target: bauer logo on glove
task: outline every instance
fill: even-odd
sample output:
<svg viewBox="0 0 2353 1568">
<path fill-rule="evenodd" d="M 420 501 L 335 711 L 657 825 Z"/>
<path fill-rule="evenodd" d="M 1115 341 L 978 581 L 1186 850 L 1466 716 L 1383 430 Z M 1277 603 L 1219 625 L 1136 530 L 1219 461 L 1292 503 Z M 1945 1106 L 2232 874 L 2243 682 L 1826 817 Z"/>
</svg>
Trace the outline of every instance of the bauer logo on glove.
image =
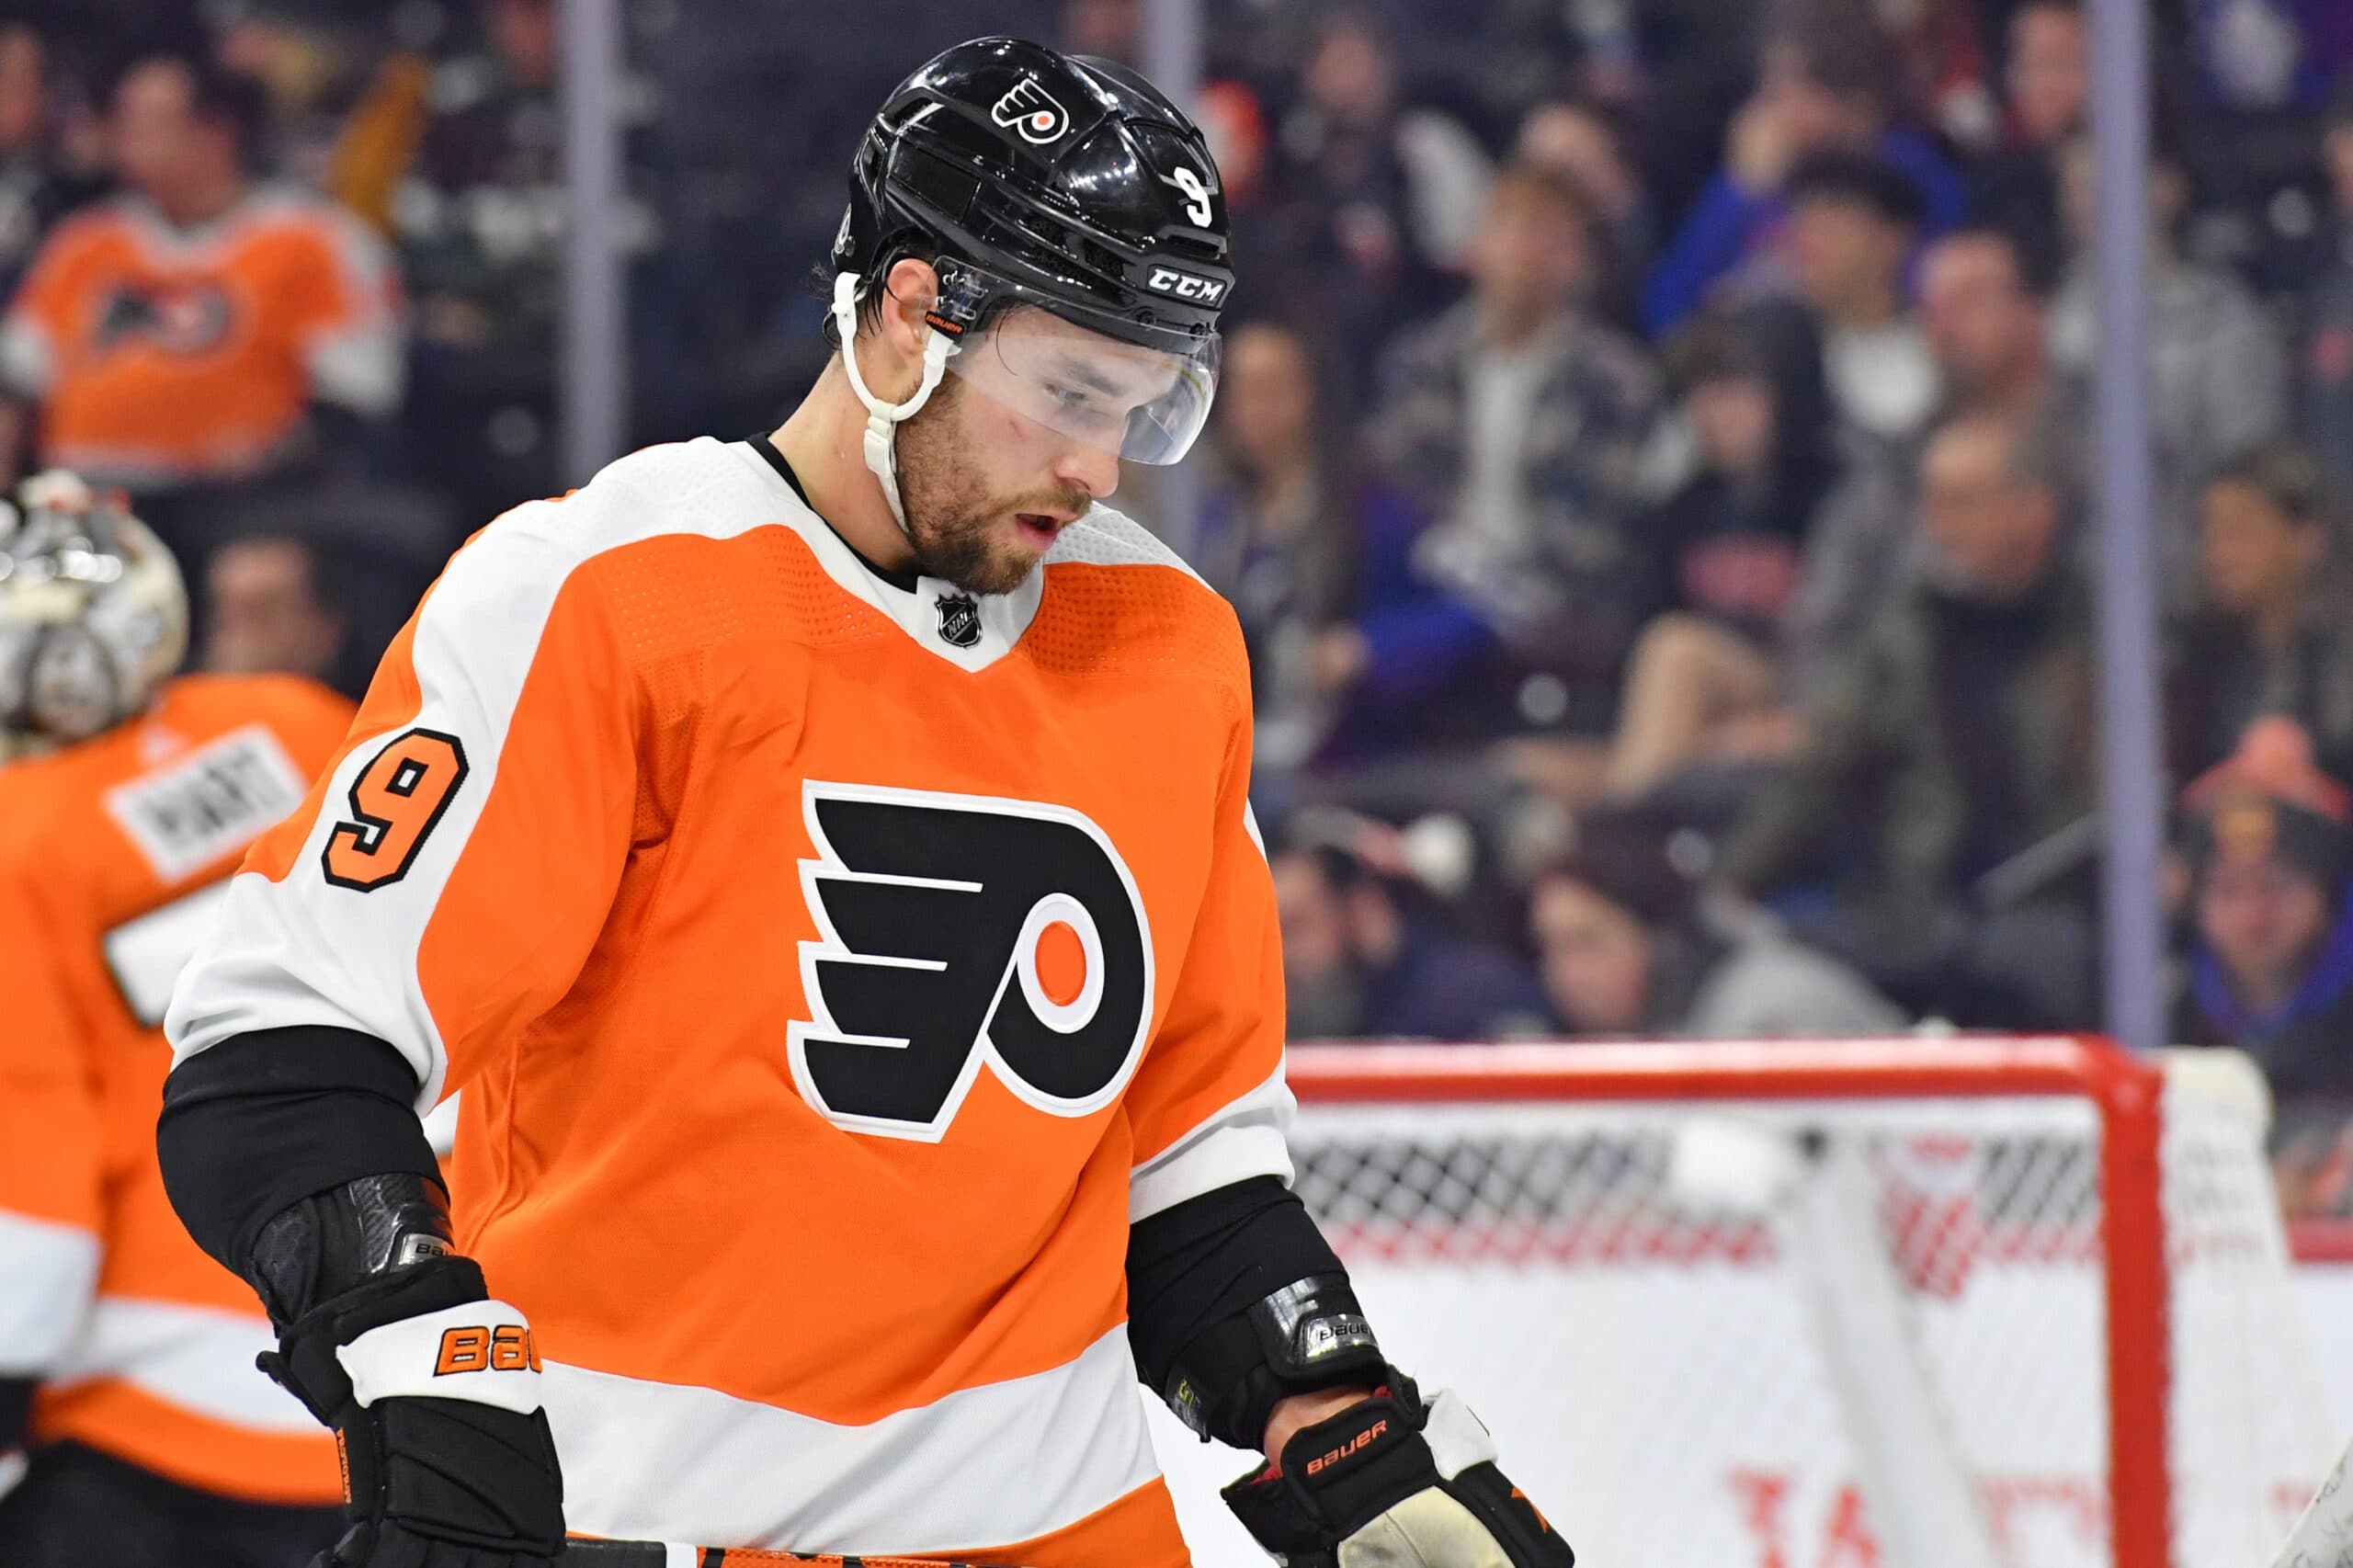
<svg viewBox="0 0 2353 1568">
<path fill-rule="evenodd" d="M 1226 1502 L 1256 1540 L 1289 1568 L 1572 1568 L 1574 1555 L 1532 1503 L 1497 1471 L 1492 1437 L 1459 1397 L 1440 1390 L 1425 1404 L 1410 1380 L 1399 1378 L 1393 1386 L 1323 1422 L 1299 1430 L 1266 1468 L 1225 1489 Z"/>
</svg>

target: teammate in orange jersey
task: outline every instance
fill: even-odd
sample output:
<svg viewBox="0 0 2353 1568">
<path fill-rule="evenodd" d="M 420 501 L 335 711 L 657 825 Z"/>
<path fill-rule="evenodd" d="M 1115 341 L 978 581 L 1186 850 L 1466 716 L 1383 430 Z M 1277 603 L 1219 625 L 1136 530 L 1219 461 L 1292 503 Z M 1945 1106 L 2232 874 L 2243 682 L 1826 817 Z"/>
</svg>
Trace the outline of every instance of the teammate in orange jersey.
<svg viewBox="0 0 2353 1568">
<path fill-rule="evenodd" d="M 166 1568 L 182 1563 L 288 1568 L 335 1536 L 340 1484 L 333 1449 L 300 1407 L 251 1367 L 270 1334 L 244 1285 L 198 1251 L 169 1210 L 151 1140 L 170 1057 L 159 1028 L 174 977 L 225 892 L 224 881 L 254 837 L 290 812 L 347 730 L 350 705 L 321 687 L 283 677 L 171 678 L 185 640 L 186 607 L 175 562 L 144 527 L 68 475 L 49 474 L 22 488 L 23 510 L 0 509 L 0 727 L 18 756 L 0 772 L 0 952 L 6 952 L 9 1001 L 0 1028 L 0 1450 L 13 1450 L 22 1480 L 0 1503 L 0 1561 L 14 1568 Z"/>
<path fill-rule="evenodd" d="M 1246 807 L 1251 740 L 1245 663 L 1232 611 L 1142 529 L 1106 506 L 1122 460 L 1174 461 L 1209 410 L 1229 272 L 1223 198 L 1199 132 L 1124 67 L 1001 38 L 951 49 L 900 86 L 861 143 L 834 260 L 838 358 L 773 436 L 656 448 L 617 461 L 573 496 L 508 513 L 461 552 L 385 661 L 344 756 L 296 817 L 256 846 L 170 1011 L 177 1055 L 158 1136 L 174 1201 L 199 1243 L 254 1283 L 281 1330 L 278 1375 L 344 1437 L 354 1496 L 340 1568 L 503 1568 L 547 1562 L 565 1531 L 673 1545 L 950 1557 L 1047 1568 L 1176 1568 L 1188 1561 L 1131 1383 L 1138 1372 L 1198 1430 L 1279 1458 L 1227 1494 L 1257 1538 L 1300 1565 L 1376 1561 L 1444 1568 L 1568 1564 L 1571 1553 L 1496 1470 L 1484 1432 L 1450 1394 L 1427 1399 L 1386 1364 L 1334 1255 L 1289 1188 L 1279 956 L 1270 877 Z M 453 1217 L 413 1110 L 464 1085 Z"/>
</svg>

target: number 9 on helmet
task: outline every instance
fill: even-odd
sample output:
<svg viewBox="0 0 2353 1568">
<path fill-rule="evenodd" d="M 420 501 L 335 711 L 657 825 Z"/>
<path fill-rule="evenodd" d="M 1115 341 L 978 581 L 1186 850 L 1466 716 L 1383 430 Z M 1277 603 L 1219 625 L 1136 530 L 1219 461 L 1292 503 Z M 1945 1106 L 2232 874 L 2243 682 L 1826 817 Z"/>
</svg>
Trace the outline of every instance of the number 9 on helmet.
<svg viewBox="0 0 2353 1568">
<path fill-rule="evenodd" d="M 0 755 L 19 756 L 73 744 L 120 724 L 142 710 L 180 665 L 188 646 L 188 604 L 178 567 L 169 551 L 118 494 L 96 492 L 74 474 L 53 470 L 24 482 L 13 505 L 0 501 Z"/>
</svg>

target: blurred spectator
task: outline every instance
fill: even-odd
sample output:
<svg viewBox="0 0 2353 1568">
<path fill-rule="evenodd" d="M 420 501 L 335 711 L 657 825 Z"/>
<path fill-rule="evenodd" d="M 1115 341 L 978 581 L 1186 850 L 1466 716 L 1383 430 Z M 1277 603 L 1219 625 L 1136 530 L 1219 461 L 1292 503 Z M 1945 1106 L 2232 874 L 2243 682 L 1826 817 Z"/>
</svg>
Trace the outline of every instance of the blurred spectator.
<svg viewBox="0 0 2353 1568">
<path fill-rule="evenodd" d="M 1795 167 L 1787 183 L 1790 251 L 1797 292 L 1820 334 L 1825 379 L 1836 416 L 1870 436 L 1900 441 L 1919 432 L 1935 408 L 1939 392 L 1935 363 L 1905 296 L 1904 267 L 1926 212 L 1917 186 L 1897 166 L 1871 154 L 1829 152 L 1812 155 Z"/>
<path fill-rule="evenodd" d="M 2235 114 L 2252 115 L 2311 106 L 2323 98 L 2337 73 L 2353 60 L 2353 18 L 2340 0 L 2200 0 L 2189 8 L 2188 55 L 2209 100 Z"/>
<path fill-rule="evenodd" d="M 1731 124 L 1724 166 L 1689 212 L 1652 277 L 1643 306 L 1643 325 L 1654 335 L 1663 333 L 1699 308 L 1717 283 L 1737 270 L 1764 246 L 1786 217 L 1785 180 L 1802 159 L 1824 150 L 1876 151 L 1911 176 L 1923 196 L 1927 233 L 1939 233 L 1962 217 L 1965 197 L 1960 176 L 1927 138 L 1895 124 L 1894 66 L 1872 9 L 1859 0 L 1802 0 L 1786 6 L 1765 49 L 1760 85 Z"/>
<path fill-rule="evenodd" d="M 2049 275 L 2036 267 L 2032 254 L 2016 235 L 1990 225 L 1963 227 L 1931 245 L 1923 259 L 1920 274 L 1921 323 L 1949 412 L 1989 413 L 2024 423 L 2052 417 L 2052 402 L 2063 394 L 2053 375 L 2049 346 Z"/>
<path fill-rule="evenodd" d="M 1645 611 L 1657 558 L 1638 531 L 1645 494 L 1644 459 L 1661 407 L 1660 377 L 1640 346 L 1590 318 L 1582 301 L 1592 275 L 1591 233 L 1575 190 L 1551 174 L 1520 165 L 1498 177 L 1472 256 L 1472 295 L 1397 344 L 1370 437 L 1372 449 L 1437 519 L 1415 551 L 1416 575 L 1452 602 L 1448 627 L 1421 622 L 1416 640 L 1428 650 L 1408 691 L 1401 683 L 1390 695 L 1479 707 L 1486 730 L 1606 727 L 1620 668 Z M 1501 696 L 1464 687 L 1492 668 L 1498 645 L 1509 654 Z M 1403 664 L 1374 638 L 1373 664 L 1403 676 Z"/>
<path fill-rule="evenodd" d="M 2285 432 L 2288 412 L 2288 367 L 2279 335 L 2253 293 L 2233 275 L 2190 262 L 2179 253 L 2174 235 L 2190 196 L 2185 167 L 2162 141 L 2150 170 L 2150 321 L 2147 345 L 2154 435 L 2170 475 L 2160 479 L 2174 493 L 2160 508 L 2159 564 L 2169 601 L 2181 605 L 2195 592 L 2194 511 L 2183 492 L 2232 460 Z M 2088 137 L 2077 136 L 2062 153 L 2063 215 L 2071 246 L 2066 273 L 2052 312 L 2052 348 L 2062 372 L 2088 381 L 2096 369 L 2097 313 L 2092 236 L 2096 229 L 2094 151 Z"/>
<path fill-rule="evenodd" d="M 1972 176 L 1972 210 L 1977 220 L 2016 234 L 2040 266 L 2054 266 L 2063 247 L 2059 209 L 2058 153 L 2086 126 L 2089 104 L 2090 28 L 2080 0 L 2028 0 L 2012 11 L 2007 31 L 2008 57 L 2006 74 L 2007 144 L 1981 160 Z"/>
<path fill-rule="evenodd" d="M 1318 317 L 1332 323 L 1340 349 L 1368 364 L 1382 335 L 1443 297 L 1443 275 L 1462 266 L 1479 228 L 1489 176 L 1488 158 L 1467 129 L 1442 110 L 1403 101 L 1394 40 L 1370 9 L 1337 6 L 1319 18 L 1298 83 L 1300 97 L 1278 126 L 1278 175 L 1292 282 L 1310 286 Z M 1310 299 L 1283 301 L 1302 308 Z"/>
<path fill-rule="evenodd" d="M 0 366 L 16 393 L 38 401 L 38 458 L 132 492 L 144 516 L 199 577 L 237 486 L 323 466 L 357 470 L 368 450 L 368 422 L 392 412 L 402 392 L 396 287 L 377 240 L 347 214 L 307 196 L 255 183 L 247 164 L 261 104 L 255 86 L 197 57 L 151 56 L 132 63 L 113 97 L 115 150 L 126 193 L 64 221 L 44 244 L 0 332 Z"/>
<path fill-rule="evenodd" d="M 2075 405 L 2078 391 L 2053 377 L 2048 352 L 2047 280 L 2015 238 L 1996 229 L 1964 226 L 1930 244 L 1919 268 L 1920 323 L 1949 414 L 1991 414 L 2040 432 L 2040 438 L 2064 465 L 2071 494 L 2079 494 L 2080 444 L 2070 436 L 2088 423 L 2086 411 Z M 1790 628 L 1791 687 L 1802 699 L 1819 696 L 1836 661 L 1855 645 L 1890 593 L 1923 567 L 1927 551 L 1912 523 L 1917 504 L 1917 445 L 1867 439 L 1845 441 L 1840 488 L 1819 514 L 1805 551 Z"/>
<path fill-rule="evenodd" d="M 2093 1021 L 2091 933 L 2076 864 L 2063 851 L 2093 809 L 2092 628 L 2089 593 L 2065 545 L 2063 490 L 2044 458 L 2008 423 L 1972 414 L 1939 429 L 1924 460 L 1921 516 L 1933 570 L 1892 600 L 1807 720 L 1808 735 L 1789 767 L 1746 815 L 1724 848 L 1722 879 L 1735 892 L 1757 896 L 1812 877 L 1827 887 L 1827 906 L 1794 916 L 1801 930 L 1852 960 L 1882 988 L 1913 1009 L 2005 1028 L 2075 1028 Z"/>
<path fill-rule="evenodd" d="M 61 170 L 52 147 L 48 56 L 40 34 L 28 25 L 0 25 L 0 300 L 11 296 L 47 230 L 63 213 L 92 194 L 85 182 Z"/>
<path fill-rule="evenodd" d="M 2345 1124 L 2353 1112 L 2353 903 L 2347 895 L 2353 852 L 2346 790 L 2314 767 L 2305 738 L 2291 722 L 2271 719 L 2251 732 L 2239 753 L 2192 785 L 2184 796 L 2184 836 L 2191 869 L 2192 949 L 2174 1038 L 2187 1044 L 2225 1045 L 2247 1051 L 2263 1067 L 2279 1105 L 2273 1135 L 2274 1161 L 2292 1212 L 2337 1207 L 2345 1195 Z"/>
<path fill-rule="evenodd" d="M 2353 767 L 2353 604 L 2336 555 L 2330 496 L 2317 463 L 2299 448 L 2280 443 L 2257 449 L 2226 467 L 2205 487 L 2201 507 L 2202 602 L 2174 636 L 2166 710 L 2175 739 L 2177 778 L 2213 767 L 2236 750 L 2248 726 L 2264 714 L 2289 716 L 2312 735 L 2325 766 L 2341 777 Z"/>
<path fill-rule="evenodd" d="M 403 425 L 414 467 L 444 488 L 463 517 L 491 517 L 520 500 L 562 489 L 556 435 L 556 338 L 563 301 L 563 180 L 555 77 L 558 53 L 553 0 L 489 0 L 484 47 L 438 64 L 426 89 L 426 120 L 413 169 L 392 205 L 393 223 L 415 306 L 414 396 Z"/>
<path fill-rule="evenodd" d="M 1631 329 L 1636 324 L 1641 287 L 1652 262 L 1657 240 L 1655 212 L 1639 170 L 1630 161 L 1617 127 L 1597 106 L 1566 97 L 1539 104 L 1521 120 L 1515 155 L 1521 164 L 1546 169 L 1571 183 L 1584 199 L 1597 239 L 1597 272 L 1592 290 L 1597 311 L 1613 324 Z"/>
<path fill-rule="evenodd" d="M 347 631 L 343 593 L 329 578 L 331 566 L 320 545 L 291 535 L 259 535 L 233 540 L 214 552 L 203 587 L 210 603 L 210 624 L 202 667 L 213 674 L 294 673 L 331 685 L 337 681 Z"/>
<path fill-rule="evenodd" d="M 1954 147 L 1975 156 L 1999 138 L 2000 115 L 1984 51 L 1983 0 L 1876 0 L 1874 10 L 1887 31 L 1899 62 L 1903 101 L 1916 106 L 1925 124 L 1941 134 Z"/>
<path fill-rule="evenodd" d="M 1807 532 L 1836 481 L 1840 466 L 1819 413 L 1824 398 L 1815 360 L 1801 356 L 1799 365 L 1814 372 L 1809 396 L 1790 396 L 1755 317 L 1710 316 L 1686 326 L 1669 349 L 1668 369 L 1681 393 L 1679 413 L 1696 450 L 1694 470 L 1649 525 L 1668 572 L 1667 611 L 1644 627 L 1630 664 L 1607 783 L 1613 793 L 1635 798 L 1696 764 L 1779 759 L 1795 738 L 1782 679 L 1783 636 Z"/>
<path fill-rule="evenodd" d="M 2304 428 L 2315 449 L 2328 462 L 2340 489 L 2353 494 L 2353 76 L 2348 76 L 2331 102 L 2324 122 L 2322 152 L 2331 207 L 2323 219 L 2333 238 L 2332 261 L 2313 290 L 2307 307 L 2310 328 L 2301 364 Z"/>
<path fill-rule="evenodd" d="M 1632 819 L 1593 817 L 1581 824 L 1577 849 L 1537 877 L 1529 899 L 1529 932 L 1555 1025 L 1574 1036 L 1732 1039 L 1885 1034 L 1905 1026 L 1903 1014 L 1850 969 L 1789 938 L 1770 918 L 1754 911 L 1721 915 L 1705 909 L 1656 833 Z"/>
<path fill-rule="evenodd" d="M 1313 824 L 1275 855 L 1272 865 L 1282 930 L 1289 1039 L 1354 1038 L 1474 1040 L 1530 1032 L 1544 1018 L 1544 1001 L 1533 980 L 1506 955 L 1462 940 L 1444 930 L 1427 899 L 1404 870 L 1392 829 L 1336 815 Z"/>
<path fill-rule="evenodd" d="M 1322 400 L 1317 369 L 1306 340 L 1289 327 L 1258 322 L 1239 327 L 1228 337 L 1215 419 L 1217 467 L 1186 555 L 1198 571 L 1234 605 L 1251 656 L 1258 790 L 1273 787 L 1306 763 L 1331 728 L 1335 689 L 1363 673 L 1376 688 L 1386 684 L 1386 672 L 1365 672 L 1370 651 L 1347 619 L 1353 606 L 1381 613 L 1412 591 L 1409 556 L 1424 516 L 1402 493 L 1353 470 L 1349 455 L 1336 443 Z"/>
<path fill-rule="evenodd" d="M 1142 0 L 1064 0 L 1060 12 L 1057 46 L 1068 53 L 1108 58 L 1134 67 L 1142 66 Z"/>
</svg>

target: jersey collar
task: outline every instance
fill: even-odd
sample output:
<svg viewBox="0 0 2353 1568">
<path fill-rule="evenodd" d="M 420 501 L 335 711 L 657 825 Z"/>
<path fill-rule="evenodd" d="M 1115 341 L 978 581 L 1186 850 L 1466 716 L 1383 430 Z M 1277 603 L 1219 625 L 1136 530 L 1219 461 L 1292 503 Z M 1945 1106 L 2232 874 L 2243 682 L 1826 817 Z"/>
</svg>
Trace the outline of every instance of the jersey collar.
<svg viewBox="0 0 2353 1568">
<path fill-rule="evenodd" d="M 879 566 L 851 546 L 811 506 L 800 480 L 766 433 L 750 437 L 744 445 L 789 489 L 797 506 L 789 520 L 836 585 L 884 613 L 912 640 L 937 657 L 972 673 L 984 669 L 1011 651 L 1034 619 L 1042 599 L 1045 572 L 1041 563 L 1012 594 L 974 596 L 940 578 Z"/>
</svg>

